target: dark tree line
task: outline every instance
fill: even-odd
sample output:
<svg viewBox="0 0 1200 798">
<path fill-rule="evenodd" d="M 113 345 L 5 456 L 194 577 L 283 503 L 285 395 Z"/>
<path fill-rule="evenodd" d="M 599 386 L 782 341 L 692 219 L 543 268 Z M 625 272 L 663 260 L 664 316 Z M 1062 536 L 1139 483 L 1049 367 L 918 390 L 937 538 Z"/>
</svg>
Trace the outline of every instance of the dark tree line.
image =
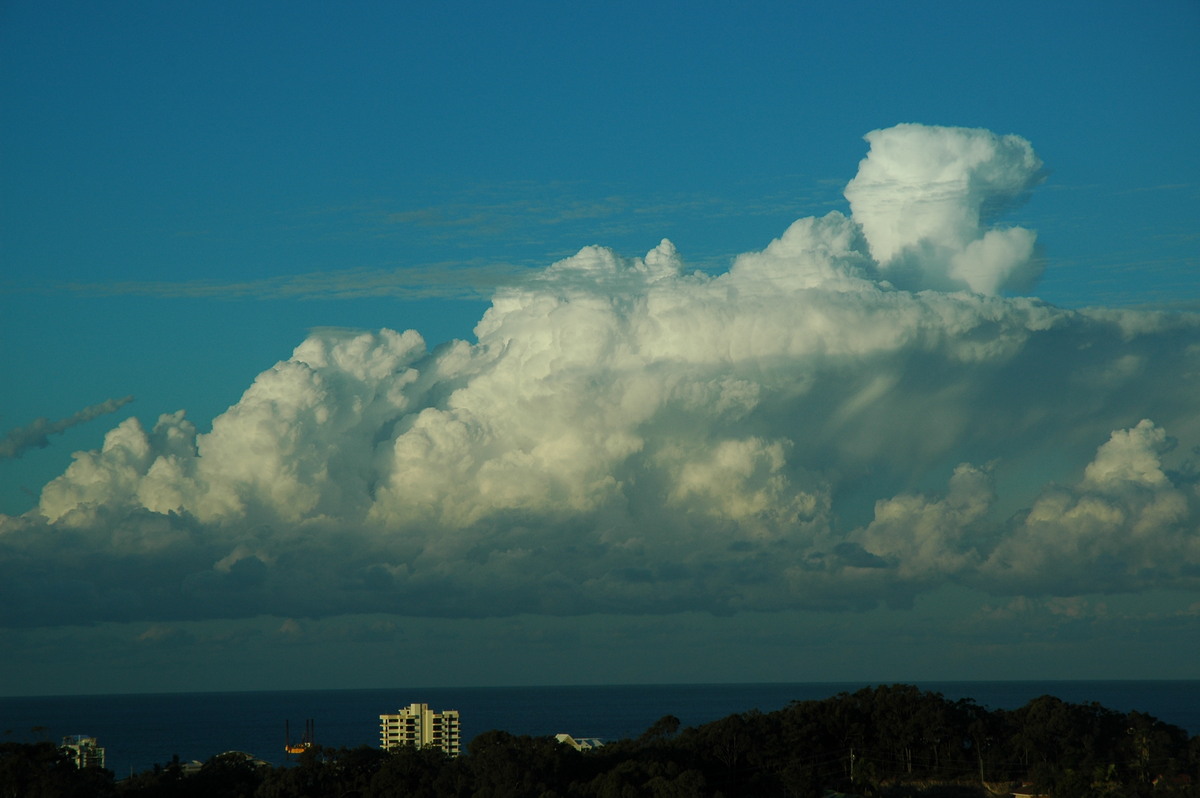
<svg viewBox="0 0 1200 798">
<path fill-rule="evenodd" d="M 215 756 L 190 775 L 176 761 L 116 782 L 108 770 L 77 771 L 50 743 L 0 745 L 0 798 L 91 796 L 145 798 L 297 798 L 413 796 L 420 798 L 552 798 L 593 798 L 731 796 L 787 796 L 821 798 L 833 792 L 883 798 L 992 798 L 1016 792 L 1065 798 L 1200 798 L 1200 739 L 1140 712 L 1120 713 L 1095 704 L 1071 704 L 1045 695 L 1016 710 L 987 710 L 968 699 L 955 702 L 904 684 L 847 692 L 822 701 L 796 702 L 777 712 L 750 711 L 682 730 L 677 718 L 665 716 L 640 736 L 581 753 L 548 737 L 519 736 L 492 730 L 474 738 L 463 756 L 451 759 L 435 749 L 312 748 L 295 765 L 273 768 L 228 755 Z"/>
</svg>

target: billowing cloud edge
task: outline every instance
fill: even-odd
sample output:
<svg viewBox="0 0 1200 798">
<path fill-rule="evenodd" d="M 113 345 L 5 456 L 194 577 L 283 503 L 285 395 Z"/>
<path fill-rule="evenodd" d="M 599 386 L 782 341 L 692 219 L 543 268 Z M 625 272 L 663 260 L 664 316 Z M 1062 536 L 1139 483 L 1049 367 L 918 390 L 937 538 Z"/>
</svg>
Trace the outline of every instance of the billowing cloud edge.
<svg viewBox="0 0 1200 798">
<path fill-rule="evenodd" d="M 691 271 L 666 239 L 640 259 L 593 246 L 495 294 L 470 343 L 458 340 L 429 351 L 417 332 L 317 330 L 200 434 L 182 411 L 162 415 L 150 429 L 128 418 L 43 489 L 38 508 L 21 517 L 0 517 L 0 622 L 14 626 L 99 620 L 179 620 L 260 615 L 315 616 L 368 611 L 446 617 L 542 614 L 765 611 L 903 606 L 940 585 L 958 584 L 1000 595 L 1060 596 L 1200 586 L 1196 472 L 1191 455 L 1200 437 L 1194 410 L 1200 358 L 1200 316 L 1116 310 L 1067 311 L 1010 292 L 1034 279 L 1040 266 L 1033 231 L 996 223 L 1041 180 L 1042 165 L 1025 140 L 979 130 L 903 125 L 867 135 L 870 149 L 846 191 L 852 213 L 800 219 L 763 250 L 740 255 L 722 275 Z"/>
</svg>

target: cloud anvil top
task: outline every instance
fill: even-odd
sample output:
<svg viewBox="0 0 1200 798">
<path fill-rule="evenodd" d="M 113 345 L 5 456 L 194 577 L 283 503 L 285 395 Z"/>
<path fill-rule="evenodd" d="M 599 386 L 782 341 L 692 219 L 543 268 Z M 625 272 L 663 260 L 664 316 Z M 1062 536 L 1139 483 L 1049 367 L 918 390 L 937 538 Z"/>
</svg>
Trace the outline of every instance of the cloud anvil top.
<svg viewBox="0 0 1200 798">
<path fill-rule="evenodd" d="M 1025 295 L 1043 269 L 1034 231 L 1002 221 L 1041 181 L 1044 167 L 1027 140 L 982 130 L 905 124 L 868 134 L 869 151 L 845 191 L 852 213 L 799 219 L 762 250 L 741 255 L 720 275 L 693 271 L 667 239 L 636 259 L 593 245 L 497 292 L 475 329 L 477 342 L 453 341 L 429 351 L 419 332 L 319 330 L 257 378 L 237 402 L 200 433 L 181 410 L 163 414 L 150 429 L 129 417 L 42 489 L 36 510 L 0 519 L 0 619 L 11 626 L 387 612 L 432 617 L 863 609 L 907 604 L 948 584 L 1002 596 L 1074 596 L 1200 587 L 1200 497 L 1187 453 L 1200 443 L 1200 316 L 1125 309 L 1065 310 Z"/>
</svg>

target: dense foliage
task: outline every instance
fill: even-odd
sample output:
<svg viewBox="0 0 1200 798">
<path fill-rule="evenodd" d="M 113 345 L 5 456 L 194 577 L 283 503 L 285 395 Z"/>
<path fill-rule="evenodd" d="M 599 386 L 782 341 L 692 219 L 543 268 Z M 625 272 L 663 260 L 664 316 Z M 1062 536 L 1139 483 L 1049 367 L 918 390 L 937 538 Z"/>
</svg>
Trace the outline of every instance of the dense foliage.
<svg viewBox="0 0 1200 798">
<path fill-rule="evenodd" d="M 1020 793 L 1068 798 L 1149 797 L 1200 798 L 1200 738 L 1139 712 L 1119 713 L 1095 704 L 1071 704 L 1045 695 L 1014 711 L 990 711 L 969 700 L 952 701 L 904 684 L 848 692 L 822 701 L 796 702 L 777 712 L 751 711 L 681 731 L 679 720 L 667 715 L 636 739 L 618 741 L 583 753 L 552 739 L 489 731 L 473 739 L 465 755 L 450 759 L 437 750 L 310 749 L 292 766 L 271 768 L 230 754 L 212 758 L 195 773 L 185 773 L 178 761 L 116 782 L 109 771 L 77 770 L 50 743 L 0 745 L 0 797 L 89 796 L 244 798 L 303 798 L 396 796 L 486 798 L 512 797 L 625 798 L 629 796 L 791 796 L 817 798 L 836 792 L 883 798 L 979 798 Z"/>
</svg>

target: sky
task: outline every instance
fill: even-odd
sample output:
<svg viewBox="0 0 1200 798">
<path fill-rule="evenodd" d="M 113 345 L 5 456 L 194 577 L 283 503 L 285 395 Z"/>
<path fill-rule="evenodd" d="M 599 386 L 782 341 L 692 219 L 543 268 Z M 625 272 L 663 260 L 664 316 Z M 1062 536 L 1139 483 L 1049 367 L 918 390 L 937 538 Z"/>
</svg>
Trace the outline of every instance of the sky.
<svg viewBox="0 0 1200 798">
<path fill-rule="evenodd" d="M 101 4 L 15 0 L 0 5 L 0 645 L 0 695 L 523 684 L 1200 678 L 1200 154 L 1200 3 L 873 3 L 385 3 Z"/>
</svg>

